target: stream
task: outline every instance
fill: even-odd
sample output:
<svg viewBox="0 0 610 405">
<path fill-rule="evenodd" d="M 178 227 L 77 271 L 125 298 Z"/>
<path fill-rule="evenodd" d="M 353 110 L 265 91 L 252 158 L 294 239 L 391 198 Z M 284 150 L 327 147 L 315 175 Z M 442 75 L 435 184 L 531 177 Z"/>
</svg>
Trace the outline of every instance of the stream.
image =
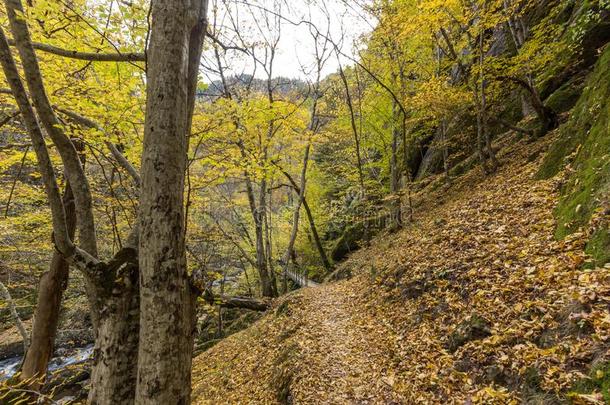
<svg viewBox="0 0 610 405">
<path fill-rule="evenodd" d="M 65 367 L 85 361 L 91 357 L 93 352 L 93 345 L 89 345 L 84 347 L 71 350 L 69 354 L 54 357 L 49 361 L 48 371 L 51 372 L 65 368 Z M 17 356 L 0 361 L 0 381 L 7 379 L 14 375 L 21 364 L 22 358 L 21 356 Z"/>
</svg>

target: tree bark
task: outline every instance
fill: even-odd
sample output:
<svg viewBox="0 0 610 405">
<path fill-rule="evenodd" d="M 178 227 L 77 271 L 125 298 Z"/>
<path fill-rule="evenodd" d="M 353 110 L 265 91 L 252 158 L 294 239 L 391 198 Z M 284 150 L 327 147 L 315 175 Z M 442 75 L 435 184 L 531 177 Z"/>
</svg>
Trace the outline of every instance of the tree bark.
<svg viewBox="0 0 610 405">
<path fill-rule="evenodd" d="M 112 405 L 132 405 L 135 397 L 138 356 L 139 334 L 139 276 L 136 256 L 132 255 L 129 261 L 120 271 L 109 295 L 105 300 L 104 310 L 100 317 L 94 351 L 91 379 L 91 386 L 88 399 L 89 404 Z"/>
<path fill-rule="evenodd" d="M 135 404 L 190 404 L 190 388 L 193 341 L 195 295 L 186 269 L 185 236 L 184 188 L 189 134 L 193 109 L 198 67 L 206 22 L 207 1 L 161 0 L 152 3 L 151 15 L 152 21 L 147 71 L 147 99 L 141 174 L 141 192 L 139 212 L 140 322 L 140 338 Z"/>
</svg>

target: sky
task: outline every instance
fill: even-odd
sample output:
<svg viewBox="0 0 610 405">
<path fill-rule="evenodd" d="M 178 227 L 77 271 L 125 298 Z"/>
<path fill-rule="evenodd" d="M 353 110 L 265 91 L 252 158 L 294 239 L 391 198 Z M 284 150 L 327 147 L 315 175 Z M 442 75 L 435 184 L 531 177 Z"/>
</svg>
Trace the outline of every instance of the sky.
<svg viewBox="0 0 610 405">
<path fill-rule="evenodd" d="M 360 37 L 371 31 L 375 25 L 374 18 L 366 14 L 355 0 L 215 0 L 216 8 L 212 3 L 209 15 L 211 23 L 217 27 L 217 37 L 225 45 L 240 45 L 244 42 L 250 43 L 276 40 L 279 31 L 279 41 L 277 47 L 277 53 L 273 67 L 273 77 L 279 76 L 304 79 L 312 78 L 315 64 L 315 42 L 311 35 L 312 28 L 310 22 L 321 32 L 337 43 L 341 43 L 341 53 L 354 56 L 354 45 Z M 257 78 L 266 78 L 266 73 L 259 63 L 255 72 L 253 59 L 239 51 L 228 51 L 223 62 L 223 68 L 226 76 L 243 73 L 254 74 Z M 323 71 L 323 76 L 338 71 L 338 59 L 333 52 L 327 59 Z M 217 68 L 218 64 L 210 48 L 204 54 L 204 66 Z M 209 69 L 204 69 L 207 81 L 218 79 L 218 74 Z M 265 52 L 260 48 L 256 53 L 259 60 L 264 60 Z M 349 57 L 341 56 L 341 64 L 350 65 Z M 244 41 L 239 40 L 235 32 L 236 25 Z M 320 38 L 318 48 L 322 49 L 324 40 Z M 334 46 L 328 43 L 328 54 Z"/>
</svg>

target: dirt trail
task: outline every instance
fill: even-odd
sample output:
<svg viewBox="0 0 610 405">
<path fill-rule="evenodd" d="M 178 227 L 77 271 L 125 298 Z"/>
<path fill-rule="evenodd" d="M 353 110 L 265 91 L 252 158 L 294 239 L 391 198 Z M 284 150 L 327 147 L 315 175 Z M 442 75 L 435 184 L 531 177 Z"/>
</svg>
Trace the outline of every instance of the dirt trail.
<svg viewBox="0 0 610 405">
<path fill-rule="evenodd" d="M 379 335 L 379 328 L 372 329 L 370 319 L 364 319 L 364 309 L 359 309 L 346 283 L 336 283 L 305 291 L 302 310 L 308 314 L 300 330 L 299 343 L 300 349 L 297 363 L 300 378 L 292 382 L 290 389 L 295 401 L 301 403 L 390 403 L 398 398 L 392 392 L 392 376 L 385 374 L 388 367 L 388 353 L 379 349 L 378 345 L 385 340 Z"/>
<path fill-rule="evenodd" d="M 371 318 L 368 310 L 358 301 L 353 289 L 357 280 L 320 285 L 315 288 L 304 288 L 292 294 L 281 304 L 277 305 L 274 314 L 265 318 L 247 330 L 230 337 L 195 360 L 193 375 L 193 399 L 196 404 L 237 403 L 352 404 L 396 404 L 405 402 L 393 389 L 394 377 L 390 374 L 393 351 L 394 335 L 381 321 Z"/>
</svg>

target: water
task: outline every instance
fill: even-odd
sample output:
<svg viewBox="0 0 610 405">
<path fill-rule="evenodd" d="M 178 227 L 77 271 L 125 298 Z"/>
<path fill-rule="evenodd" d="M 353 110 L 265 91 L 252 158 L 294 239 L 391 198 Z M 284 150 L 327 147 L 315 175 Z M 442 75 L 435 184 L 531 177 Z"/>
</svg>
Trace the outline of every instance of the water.
<svg viewBox="0 0 610 405">
<path fill-rule="evenodd" d="M 80 363 L 90 358 L 93 352 L 93 345 L 89 345 L 82 348 L 74 349 L 70 355 L 66 356 L 58 356 L 51 359 L 49 363 L 48 370 L 49 372 L 56 371 L 71 365 Z M 20 365 L 22 360 L 21 356 L 11 358 L 0 361 L 0 380 L 4 380 L 10 377 L 16 373 Z"/>
</svg>

